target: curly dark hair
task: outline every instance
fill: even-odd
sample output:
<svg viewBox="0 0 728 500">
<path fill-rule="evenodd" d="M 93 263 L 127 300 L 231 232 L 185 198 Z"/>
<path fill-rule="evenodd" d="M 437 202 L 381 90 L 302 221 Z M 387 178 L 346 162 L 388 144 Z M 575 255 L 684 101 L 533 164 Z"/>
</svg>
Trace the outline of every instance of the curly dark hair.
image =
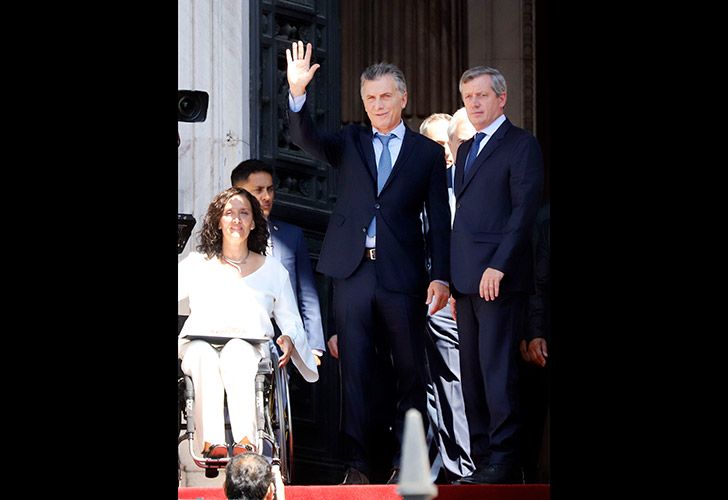
<svg viewBox="0 0 728 500">
<path fill-rule="evenodd" d="M 224 483 L 224 490 L 227 498 L 232 499 L 255 500 L 263 499 L 267 492 L 269 486 L 274 478 L 271 467 L 265 458 L 258 454 L 254 453 L 245 453 L 233 457 L 226 467 L 226 477 Z"/>
<path fill-rule="evenodd" d="M 242 188 L 230 187 L 215 196 L 209 206 L 199 233 L 200 244 L 196 247 L 198 252 L 205 253 L 209 259 L 214 256 L 221 257 L 222 253 L 222 242 L 223 238 L 222 231 L 219 227 L 219 223 L 226 204 L 234 195 L 242 195 L 248 199 L 252 207 L 254 227 L 250 233 L 247 242 L 248 250 L 265 255 L 269 233 L 266 219 L 264 217 L 260 204 L 254 195 Z"/>
</svg>

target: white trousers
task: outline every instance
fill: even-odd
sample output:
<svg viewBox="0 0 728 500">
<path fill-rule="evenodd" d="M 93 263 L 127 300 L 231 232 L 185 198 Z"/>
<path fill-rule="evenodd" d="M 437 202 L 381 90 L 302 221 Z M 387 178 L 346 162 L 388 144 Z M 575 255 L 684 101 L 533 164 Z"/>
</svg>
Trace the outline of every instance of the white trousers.
<svg viewBox="0 0 728 500">
<path fill-rule="evenodd" d="M 196 446 L 202 451 L 204 441 L 214 444 L 225 444 L 224 397 L 226 392 L 228 410 L 233 439 L 237 443 L 246 435 L 252 444 L 256 439 L 255 378 L 259 362 L 268 350 L 268 345 L 264 343 L 254 345 L 239 339 L 231 339 L 222 347 L 216 347 L 203 340 L 194 340 L 180 346 L 178 356 L 182 360 L 181 367 L 183 372 L 191 377 L 194 384 L 195 408 Z"/>
</svg>

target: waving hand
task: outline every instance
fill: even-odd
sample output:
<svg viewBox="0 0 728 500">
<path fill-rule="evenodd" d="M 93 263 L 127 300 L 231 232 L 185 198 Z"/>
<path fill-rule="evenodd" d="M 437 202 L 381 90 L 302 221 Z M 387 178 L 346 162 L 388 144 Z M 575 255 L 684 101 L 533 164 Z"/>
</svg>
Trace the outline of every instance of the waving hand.
<svg viewBox="0 0 728 500">
<path fill-rule="evenodd" d="M 312 52 L 312 47 L 311 42 L 307 44 L 304 52 L 304 45 L 302 41 L 292 43 L 291 49 L 286 49 L 287 67 L 287 77 L 289 86 L 292 96 L 297 97 L 303 95 L 309 82 L 312 80 L 315 73 L 319 68 L 321 64 L 315 64 L 311 67 L 310 63 Z"/>
</svg>

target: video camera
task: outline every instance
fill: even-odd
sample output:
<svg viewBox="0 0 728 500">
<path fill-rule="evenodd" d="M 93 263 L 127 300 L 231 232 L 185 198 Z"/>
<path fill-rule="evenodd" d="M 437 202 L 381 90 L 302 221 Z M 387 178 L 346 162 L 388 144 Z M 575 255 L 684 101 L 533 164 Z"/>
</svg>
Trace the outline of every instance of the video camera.
<svg viewBox="0 0 728 500">
<path fill-rule="evenodd" d="M 205 121 L 209 100 L 209 95 L 207 92 L 194 90 L 178 90 L 178 122 L 201 122 Z"/>
<path fill-rule="evenodd" d="M 205 121 L 209 99 L 208 93 L 203 91 L 189 90 L 178 90 L 178 122 L 201 122 Z M 178 213 L 178 254 L 182 253 L 195 225 L 196 221 L 194 217 L 190 214 Z M 178 133 L 178 147 L 180 143 Z"/>
</svg>

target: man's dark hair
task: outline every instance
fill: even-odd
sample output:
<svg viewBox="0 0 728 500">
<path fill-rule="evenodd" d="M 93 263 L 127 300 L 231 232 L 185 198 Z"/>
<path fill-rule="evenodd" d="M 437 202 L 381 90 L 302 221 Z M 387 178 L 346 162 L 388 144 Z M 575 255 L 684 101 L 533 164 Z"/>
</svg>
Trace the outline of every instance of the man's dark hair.
<svg viewBox="0 0 728 500">
<path fill-rule="evenodd" d="M 407 84 L 403 72 L 394 64 L 384 62 L 380 62 L 367 67 L 362 73 L 360 79 L 360 92 L 363 92 L 363 87 L 366 81 L 371 81 L 378 80 L 387 75 L 392 76 L 400 93 L 404 95 L 407 91 Z"/>
<path fill-rule="evenodd" d="M 262 160 L 256 159 L 249 159 L 241 162 L 234 168 L 231 174 L 231 185 L 233 186 L 238 182 L 245 182 L 251 174 L 258 172 L 264 172 L 268 173 L 274 178 L 274 168 Z"/>
<path fill-rule="evenodd" d="M 259 454 L 253 453 L 245 453 L 233 457 L 226 466 L 226 476 L 224 484 L 224 490 L 227 498 L 231 500 L 262 500 L 265 496 L 268 490 L 269 486 L 273 481 L 273 473 L 270 465 L 266 459 Z"/>
</svg>

